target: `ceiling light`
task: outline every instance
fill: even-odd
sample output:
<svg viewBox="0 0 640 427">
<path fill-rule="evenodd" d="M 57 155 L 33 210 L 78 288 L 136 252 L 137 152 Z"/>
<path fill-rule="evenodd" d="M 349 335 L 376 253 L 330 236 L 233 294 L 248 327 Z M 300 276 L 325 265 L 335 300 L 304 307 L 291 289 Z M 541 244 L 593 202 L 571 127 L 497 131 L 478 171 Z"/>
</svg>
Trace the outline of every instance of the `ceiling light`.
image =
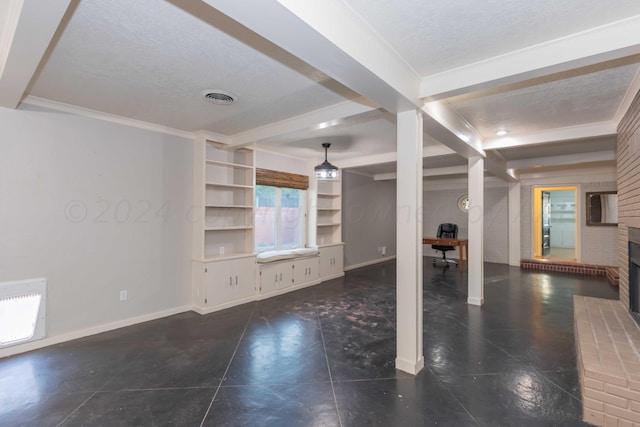
<svg viewBox="0 0 640 427">
<path fill-rule="evenodd" d="M 327 151 L 331 144 L 329 143 L 323 143 L 322 146 L 325 150 L 325 158 L 324 162 L 314 168 L 317 180 L 338 180 L 340 175 L 337 167 L 328 162 L 327 157 Z"/>
<path fill-rule="evenodd" d="M 221 105 L 230 105 L 235 103 L 238 99 L 237 95 L 227 91 L 214 89 L 210 89 L 202 92 L 202 96 L 205 100 L 214 104 Z"/>
<path fill-rule="evenodd" d="M 496 132 L 497 137 L 498 136 L 503 136 L 507 134 L 508 132 L 507 130 L 501 129 Z"/>
</svg>

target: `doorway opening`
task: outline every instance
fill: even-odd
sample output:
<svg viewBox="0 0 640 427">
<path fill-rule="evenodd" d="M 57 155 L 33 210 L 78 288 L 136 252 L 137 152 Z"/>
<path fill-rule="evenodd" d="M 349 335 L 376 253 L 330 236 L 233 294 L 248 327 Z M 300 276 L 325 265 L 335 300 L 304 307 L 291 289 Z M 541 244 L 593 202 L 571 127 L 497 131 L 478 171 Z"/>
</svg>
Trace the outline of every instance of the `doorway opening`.
<svg viewBox="0 0 640 427">
<path fill-rule="evenodd" d="M 578 246 L 579 238 L 576 218 L 578 218 L 577 186 L 555 186 L 553 187 L 535 187 L 533 194 L 533 237 L 533 253 L 535 259 L 578 261 Z"/>
</svg>

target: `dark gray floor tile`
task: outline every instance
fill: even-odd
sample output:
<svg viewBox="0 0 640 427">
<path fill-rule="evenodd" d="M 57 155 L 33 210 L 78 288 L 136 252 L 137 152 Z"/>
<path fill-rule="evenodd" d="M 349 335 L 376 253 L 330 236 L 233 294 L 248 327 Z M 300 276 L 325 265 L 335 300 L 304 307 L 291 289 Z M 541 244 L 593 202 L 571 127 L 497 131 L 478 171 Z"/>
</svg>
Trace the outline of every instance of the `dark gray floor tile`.
<svg viewBox="0 0 640 427">
<path fill-rule="evenodd" d="M 56 392 L 69 393 L 89 391 L 97 391 L 133 359 L 139 348 L 135 343 L 114 343 L 107 345 L 79 340 L 49 347 L 25 354 L 17 355 L 0 361 L 0 398 L 5 392 L 10 393 L 30 392 L 35 389 L 42 393 L 52 393 Z"/>
<path fill-rule="evenodd" d="M 108 392 L 98 392 L 67 419 L 61 426 L 65 427 L 78 426 L 104 427 L 133 426 L 199 426 L 203 419 L 207 408 L 214 394 L 215 389 L 182 389 Z"/>
<path fill-rule="evenodd" d="M 27 391 L 16 392 L 6 388 L 0 394 L 0 426 L 27 427 L 56 426 L 95 392 L 73 393 L 62 392 L 54 393 L 43 393 L 35 386 Z"/>
<path fill-rule="evenodd" d="M 350 271 L 343 277 L 295 292 L 206 315 L 183 313 L 0 360 L 0 425 L 55 425 L 69 415 L 65 425 L 200 425 L 217 389 L 218 394 L 207 418 L 207 425 L 339 425 L 338 413 L 344 425 L 404 425 L 563 426 L 582 425 L 579 383 L 574 350 L 572 297 L 576 294 L 617 299 L 617 292 L 602 279 L 524 271 L 516 267 L 485 263 L 485 304 L 481 307 L 466 304 L 467 272 L 431 267 L 429 257 L 424 258 L 424 351 L 426 371 L 414 377 L 395 369 L 396 345 L 395 261 Z M 338 409 L 334 400 L 331 379 L 335 387 Z"/>
<path fill-rule="evenodd" d="M 240 345 L 227 372 L 224 385 L 253 385 L 325 382 L 329 381 L 329 374 L 322 342 L 320 336 L 310 335 L 257 335 L 253 336 L 245 336 Z"/>
<path fill-rule="evenodd" d="M 488 340 L 520 361 L 538 370 L 560 370 L 575 369 L 577 362 L 574 337 L 572 332 L 556 332 L 551 328 L 539 328 L 534 329 L 509 329 L 488 331 L 485 335 Z"/>
<path fill-rule="evenodd" d="M 360 332 L 353 332 L 345 330 L 342 334 L 325 336 L 325 346 L 333 380 L 348 380 L 382 378 L 396 378 L 400 373 L 395 368 L 396 346 L 396 339 L 394 335 L 386 336 L 364 334 Z"/>
<path fill-rule="evenodd" d="M 574 368 L 573 370 L 559 371 L 547 371 L 541 372 L 541 374 L 556 385 L 575 397 L 577 399 L 582 400 L 580 388 L 580 380 L 578 371 Z"/>
<path fill-rule="evenodd" d="M 456 378 L 446 378 L 443 384 L 467 410 L 480 425 L 487 426 L 580 426 L 589 425 L 581 422 L 582 408 L 580 401 L 550 382 L 542 375 L 534 370 L 523 370 L 516 372 L 470 376 L 460 376 Z"/>
<path fill-rule="evenodd" d="M 441 386 L 436 378 L 430 372 L 423 372 L 417 378 L 403 379 L 338 382 L 334 384 L 340 415 L 344 426 L 423 426 L 430 425 L 453 426 L 477 426 L 475 422 L 458 401 L 445 389 Z"/>
<path fill-rule="evenodd" d="M 303 426 L 340 426 L 332 390 L 330 383 L 326 383 L 262 386 L 221 387 L 213 403 L 204 424 L 206 426 L 245 427 L 258 426 L 262 427 Z"/>
<path fill-rule="evenodd" d="M 153 388 L 190 387 L 210 387 L 217 386 L 222 379 L 237 343 L 236 339 L 225 339 L 197 340 L 162 342 L 158 341 L 145 343 L 144 348 L 128 361 L 111 381 L 105 385 L 104 390 L 129 390 Z"/>
</svg>

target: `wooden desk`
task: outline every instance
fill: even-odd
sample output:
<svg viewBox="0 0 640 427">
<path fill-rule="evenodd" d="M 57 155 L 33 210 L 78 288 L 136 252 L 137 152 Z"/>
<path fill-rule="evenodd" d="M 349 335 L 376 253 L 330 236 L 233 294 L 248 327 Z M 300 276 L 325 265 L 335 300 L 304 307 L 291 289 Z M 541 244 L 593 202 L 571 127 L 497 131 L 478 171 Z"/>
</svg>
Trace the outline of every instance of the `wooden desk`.
<svg viewBox="0 0 640 427">
<path fill-rule="evenodd" d="M 459 266 L 461 273 L 463 270 L 463 246 L 465 249 L 465 256 L 467 263 L 468 268 L 468 239 L 460 239 L 438 238 L 423 238 L 423 244 L 428 245 L 459 246 Z"/>
</svg>

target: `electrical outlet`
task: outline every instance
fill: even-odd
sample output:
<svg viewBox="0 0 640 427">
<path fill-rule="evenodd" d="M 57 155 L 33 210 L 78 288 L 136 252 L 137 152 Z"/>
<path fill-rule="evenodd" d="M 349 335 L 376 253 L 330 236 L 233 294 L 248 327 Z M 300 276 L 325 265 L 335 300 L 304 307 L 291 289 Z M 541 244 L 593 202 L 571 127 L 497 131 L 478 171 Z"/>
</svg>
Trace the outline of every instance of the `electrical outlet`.
<svg viewBox="0 0 640 427">
<path fill-rule="evenodd" d="M 385 256 L 386 254 L 386 246 L 382 246 L 382 248 L 381 252 L 382 256 Z"/>
<path fill-rule="evenodd" d="M 222 245 L 220 248 L 219 246 L 219 253 L 220 255 L 224 255 L 225 251 L 225 249 Z"/>
<path fill-rule="evenodd" d="M 120 301 L 124 301 L 127 300 L 128 296 L 127 290 L 121 290 L 120 293 Z"/>
</svg>

